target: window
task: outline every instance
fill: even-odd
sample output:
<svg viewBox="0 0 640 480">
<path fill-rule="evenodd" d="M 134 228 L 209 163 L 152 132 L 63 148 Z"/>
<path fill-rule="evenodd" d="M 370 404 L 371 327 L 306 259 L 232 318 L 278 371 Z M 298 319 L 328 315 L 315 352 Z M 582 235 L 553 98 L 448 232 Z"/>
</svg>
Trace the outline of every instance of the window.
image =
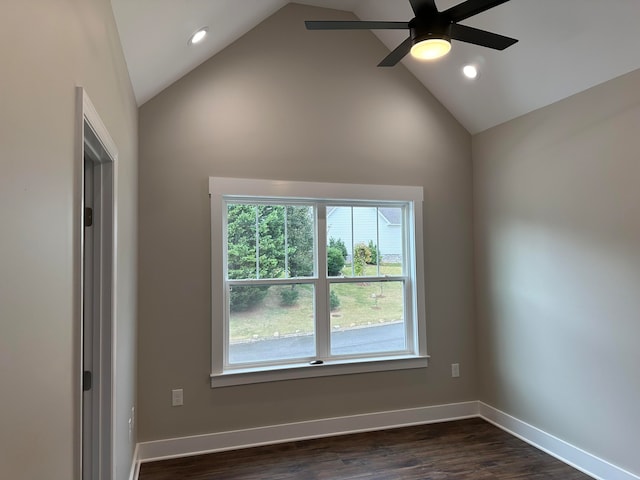
<svg viewBox="0 0 640 480">
<path fill-rule="evenodd" d="M 212 387 L 296 378 L 426 366 L 426 352 L 422 266 L 422 189 L 417 187 L 382 186 L 210 178 L 212 250 Z"/>
</svg>

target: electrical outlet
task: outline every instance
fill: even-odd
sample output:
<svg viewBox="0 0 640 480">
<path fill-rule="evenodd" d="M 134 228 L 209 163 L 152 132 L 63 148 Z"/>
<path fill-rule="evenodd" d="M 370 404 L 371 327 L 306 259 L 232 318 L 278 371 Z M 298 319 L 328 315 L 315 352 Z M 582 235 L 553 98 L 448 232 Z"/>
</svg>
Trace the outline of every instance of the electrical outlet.
<svg viewBox="0 0 640 480">
<path fill-rule="evenodd" d="M 172 392 L 172 406 L 182 406 L 183 404 L 183 389 L 173 389 Z"/>
<path fill-rule="evenodd" d="M 451 365 L 451 376 L 455 378 L 460 377 L 460 367 L 459 363 L 454 363 L 452 364 Z"/>
</svg>

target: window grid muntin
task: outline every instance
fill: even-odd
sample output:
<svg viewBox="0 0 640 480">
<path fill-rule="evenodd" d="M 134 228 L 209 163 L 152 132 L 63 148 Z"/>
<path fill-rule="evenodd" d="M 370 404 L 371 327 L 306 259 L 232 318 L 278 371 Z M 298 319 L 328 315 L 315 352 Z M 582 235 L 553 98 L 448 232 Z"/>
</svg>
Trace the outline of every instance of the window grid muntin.
<svg viewBox="0 0 640 480">
<path fill-rule="evenodd" d="M 327 207 L 347 208 L 352 207 L 368 207 L 376 209 L 376 233 L 378 238 L 376 248 L 380 254 L 379 227 L 379 208 L 397 208 L 401 209 L 401 218 L 402 270 L 405 275 L 410 271 L 416 274 L 414 266 L 416 259 L 415 245 L 410 240 L 414 234 L 414 224 L 415 220 L 414 201 L 410 200 L 405 201 L 371 200 L 347 200 L 327 199 L 320 201 Z M 354 255 L 356 242 L 354 233 L 353 208 L 351 208 L 351 255 Z M 355 276 L 353 257 L 352 259 L 352 276 L 356 278 L 363 278 Z M 378 258 L 377 264 L 379 274 L 379 267 L 380 259 Z"/>
<path fill-rule="evenodd" d="M 255 206 L 259 205 L 276 206 L 281 206 L 285 207 L 285 232 L 286 232 L 286 206 L 310 207 L 314 210 L 312 216 L 313 220 L 314 242 L 317 238 L 318 220 L 317 203 L 313 201 L 304 199 L 275 197 L 253 197 L 226 195 L 223 198 L 222 218 L 223 250 L 223 276 L 226 281 L 235 280 L 249 280 L 247 279 L 229 279 L 228 274 L 228 211 L 229 205 L 244 205 Z M 314 257 L 313 261 L 314 271 L 311 276 L 303 277 L 289 277 L 289 270 L 285 260 L 285 278 L 293 279 L 302 278 L 315 278 L 318 274 L 317 244 L 314 244 Z M 259 233 L 258 212 L 256 208 L 256 279 L 260 279 L 259 260 Z M 285 233 L 285 250 L 288 243 L 287 238 Z"/>
<path fill-rule="evenodd" d="M 379 207 L 376 207 L 376 216 L 375 214 L 376 221 L 376 267 L 378 276 L 380 276 L 380 262 L 381 258 L 380 237 L 380 232 L 379 217 L 380 213 L 379 211 Z"/>
</svg>

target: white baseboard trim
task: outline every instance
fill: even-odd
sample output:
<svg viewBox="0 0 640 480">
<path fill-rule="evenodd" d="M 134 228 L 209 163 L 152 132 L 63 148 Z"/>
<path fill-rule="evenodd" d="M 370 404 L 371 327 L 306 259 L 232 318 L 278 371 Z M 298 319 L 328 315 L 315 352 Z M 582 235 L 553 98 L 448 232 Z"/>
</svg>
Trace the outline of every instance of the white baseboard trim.
<svg viewBox="0 0 640 480">
<path fill-rule="evenodd" d="M 480 417 L 548 454 L 598 480 L 640 480 L 639 476 L 618 467 L 573 445 L 482 402 L 478 402 L 478 411 Z"/>
<path fill-rule="evenodd" d="M 140 467 L 139 452 L 139 444 L 136 444 L 132 460 L 132 463 L 129 476 L 129 480 L 138 480 Z"/>
<path fill-rule="evenodd" d="M 147 462 L 250 447 L 347 434 L 447 421 L 474 417 L 478 417 L 478 401 L 432 406 L 315 420 L 194 436 L 138 443 L 138 462 Z"/>
</svg>

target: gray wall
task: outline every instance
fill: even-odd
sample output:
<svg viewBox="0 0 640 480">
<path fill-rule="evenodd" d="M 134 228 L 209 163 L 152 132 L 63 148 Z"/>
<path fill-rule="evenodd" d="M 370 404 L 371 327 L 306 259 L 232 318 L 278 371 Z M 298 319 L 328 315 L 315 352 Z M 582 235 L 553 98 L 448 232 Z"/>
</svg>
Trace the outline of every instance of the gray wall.
<svg viewBox="0 0 640 480">
<path fill-rule="evenodd" d="M 76 127 L 75 85 L 84 86 L 121 152 L 118 177 L 118 265 L 119 273 L 117 322 L 118 336 L 116 431 L 118 479 L 127 478 L 133 447 L 128 439 L 127 422 L 135 397 L 135 360 L 137 141 L 137 112 L 109 0 L 4 0 L 0 17 L 0 59 L 2 63 L 0 82 L 0 296 L 0 477 L 16 479 L 71 479 L 75 477 L 76 422 L 79 390 L 76 360 L 78 319 L 74 317 L 74 220 L 77 166 L 75 157 Z"/>
<path fill-rule="evenodd" d="M 403 66 L 382 70 L 375 66 L 389 51 L 369 32 L 311 32 L 304 30 L 304 19 L 353 19 L 350 14 L 291 4 L 141 107 L 139 114 L 140 152 L 139 360 L 138 383 L 140 441 L 311 419 L 477 399 L 475 360 L 474 299 L 472 266 L 471 141 L 470 136 Z M 403 184 L 425 186 L 424 228 L 429 350 L 433 358 L 427 369 L 310 379 L 214 389 L 209 387 L 211 345 L 209 213 L 208 176 L 226 176 L 313 181 Z M 171 388 L 184 387 L 185 406 L 171 408 Z M 461 362 L 462 378 L 450 378 L 450 363 Z"/>
<path fill-rule="evenodd" d="M 482 400 L 630 471 L 640 473 L 639 439 L 640 365 L 640 118 L 640 71 L 634 72 L 475 136 L 473 142 L 477 256 L 478 325 Z"/>
</svg>

